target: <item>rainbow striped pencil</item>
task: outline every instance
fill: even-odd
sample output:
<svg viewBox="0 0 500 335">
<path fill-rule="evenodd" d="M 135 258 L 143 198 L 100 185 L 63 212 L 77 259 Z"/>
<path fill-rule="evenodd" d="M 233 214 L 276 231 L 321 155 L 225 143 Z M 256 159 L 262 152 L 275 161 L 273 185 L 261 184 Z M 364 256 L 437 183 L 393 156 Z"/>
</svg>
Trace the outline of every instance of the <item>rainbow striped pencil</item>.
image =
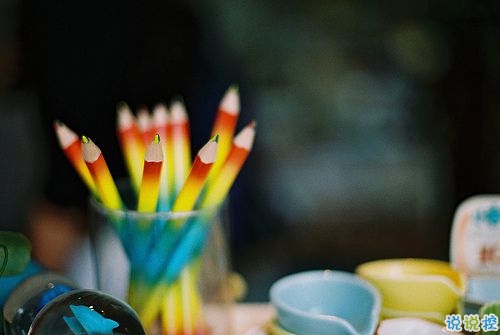
<svg viewBox="0 0 500 335">
<path fill-rule="evenodd" d="M 200 299 L 191 285 L 193 281 L 193 271 L 187 267 L 179 275 L 179 280 L 170 285 L 165 294 L 165 299 L 162 308 L 161 320 L 164 326 L 168 326 L 169 334 L 177 334 L 182 329 L 185 333 L 190 334 L 196 327 L 193 315 L 199 315 L 199 309 L 194 309 L 201 304 Z M 189 123 L 186 110 L 182 100 L 176 99 L 171 105 L 170 109 L 171 113 L 171 139 L 172 157 L 170 168 L 173 172 L 173 179 L 174 187 L 171 193 L 180 195 L 173 205 L 172 211 L 179 211 L 180 198 L 186 200 L 181 194 L 182 189 L 186 190 L 188 183 L 184 189 L 184 184 L 186 180 L 193 181 L 196 179 L 188 177 L 190 171 L 191 161 Z M 200 163 L 196 161 L 193 164 L 192 171 L 202 171 L 195 166 Z M 179 230 L 175 225 L 169 229 Z M 187 205 L 187 207 L 194 207 L 194 205 Z M 183 303 L 184 299 L 187 299 L 187 303 Z"/>
<path fill-rule="evenodd" d="M 148 289 L 145 284 L 144 269 L 144 265 L 148 259 L 149 249 L 151 242 L 155 237 L 153 230 L 155 224 L 154 219 L 147 216 L 138 215 L 135 223 L 134 232 L 130 237 L 130 245 L 128 245 L 128 250 L 131 266 L 131 276 L 129 285 L 128 300 L 133 305 L 138 305 L 145 294 L 144 291 Z M 163 153 L 160 141 L 160 136 L 156 134 L 153 141 L 148 145 L 144 161 L 143 176 L 137 203 L 137 211 L 140 213 L 155 213 L 157 206 L 160 183 L 161 171 L 163 160 Z"/>
<path fill-rule="evenodd" d="M 120 210 L 124 208 L 121 198 L 115 183 L 105 160 L 99 147 L 86 136 L 82 136 L 81 142 L 82 144 L 82 154 L 91 175 L 97 187 L 103 205 L 110 209 Z"/>
<path fill-rule="evenodd" d="M 118 105 L 117 118 L 117 134 L 125 161 L 130 177 L 133 190 L 137 193 L 139 192 L 140 185 L 142 177 L 142 172 L 145 153 L 145 146 L 137 126 L 135 117 L 126 103 L 121 103 Z"/>
<path fill-rule="evenodd" d="M 104 206 L 112 210 L 120 210 L 125 208 L 115 183 L 105 160 L 99 147 L 86 136 L 82 136 L 81 140 L 82 146 L 82 154 L 100 196 L 100 200 Z M 126 234 L 123 220 L 110 218 L 115 229 L 124 243 L 126 240 Z"/>
<path fill-rule="evenodd" d="M 163 161 L 163 151 L 160 142 L 160 137 L 157 133 L 148 147 L 145 155 L 142 180 L 138 198 L 137 212 L 156 212 L 160 186 L 160 180 Z"/>
<path fill-rule="evenodd" d="M 217 155 L 218 145 L 218 134 L 215 137 L 202 147 L 195 158 L 190 172 L 172 207 L 172 211 L 176 212 L 185 211 L 189 211 L 193 209 L 198 198 L 202 190 L 211 168 L 215 161 Z"/>
<path fill-rule="evenodd" d="M 136 114 L 137 123 L 137 127 L 142 138 L 143 142 L 146 147 L 153 141 L 155 134 L 152 116 L 146 106 L 141 106 L 138 110 Z"/>
<path fill-rule="evenodd" d="M 178 98 L 170 104 L 170 122 L 168 126 L 169 142 L 167 148 L 169 159 L 168 169 L 170 173 L 169 178 L 171 199 L 170 197 L 169 210 L 175 199 L 175 195 L 179 192 L 188 175 L 191 162 L 189 121 L 185 107 L 181 99 Z M 161 320 L 163 327 L 166 331 L 164 335 L 179 334 L 185 328 L 183 318 L 185 304 L 183 304 L 182 281 L 176 281 L 169 286 L 165 294 L 161 308 Z M 170 242 L 176 240 L 177 228 L 170 225 L 167 229 L 173 232 Z M 170 245 L 168 242 L 164 245 Z"/>
<path fill-rule="evenodd" d="M 80 177 L 91 193 L 95 198 L 99 198 L 98 192 L 96 186 L 82 155 L 82 145 L 78 135 L 63 123 L 57 120 L 56 120 L 53 125 L 60 145 L 65 155 Z"/>
<path fill-rule="evenodd" d="M 171 158 L 169 161 L 169 170 L 171 171 L 171 175 L 170 179 L 173 186 L 172 194 L 178 194 L 183 186 L 191 167 L 190 128 L 189 119 L 184 105 L 181 100 L 177 99 L 170 105 L 171 129 L 171 140 L 169 143 L 171 146 Z"/>
<path fill-rule="evenodd" d="M 197 221 L 188 223 L 188 228 L 182 239 L 172 255 L 165 274 L 165 278 L 166 282 L 174 281 L 179 272 L 180 274 L 179 280 L 181 281 L 182 297 L 182 304 L 184 311 L 183 328 L 188 333 L 201 328 L 200 323 L 202 320 L 202 308 L 201 299 L 197 294 L 196 280 L 199 269 L 199 260 L 196 256 L 203 246 L 210 230 L 210 226 L 211 218 L 204 218 L 206 222 L 201 222 Z M 242 129 L 233 140 L 233 144 L 226 160 L 218 174 L 214 177 L 214 181 L 203 195 L 203 199 L 200 204 L 200 208 L 213 208 L 216 206 L 221 205 L 228 193 L 236 177 L 240 171 L 252 148 L 255 136 L 255 122 L 252 122 Z M 168 326 L 169 322 L 164 322 L 164 326 Z"/>
<path fill-rule="evenodd" d="M 155 133 L 159 135 L 161 139 L 164 163 L 162 165 L 160 183 L 160 188 L 157 211 L 166 211 L 170 210 L 172 200 L 171 199 L 171 185 L 169 181 L 169 160 L 172 159 L 170 152 L 168 143 L 171 141 L 170 126 L 170 117 L 167 109 L 164 104 L 157 104 L 153 109 L 153 126 Z"/>
<path fill-rule="evenodd" d="M 225 93 L 219 105 L 215 120 L 213 125 L 211 137 L 212 137 L 218 134 L 220 138 L 217 158 L 211 171 L 207 182 L 209 185 L 212 181 L 214 176 L 217 174 L 225 160 L 230 149 L 237 122 L 240 112 L 240 103 L 238 87 L 233 84 Z"/>
</svg>

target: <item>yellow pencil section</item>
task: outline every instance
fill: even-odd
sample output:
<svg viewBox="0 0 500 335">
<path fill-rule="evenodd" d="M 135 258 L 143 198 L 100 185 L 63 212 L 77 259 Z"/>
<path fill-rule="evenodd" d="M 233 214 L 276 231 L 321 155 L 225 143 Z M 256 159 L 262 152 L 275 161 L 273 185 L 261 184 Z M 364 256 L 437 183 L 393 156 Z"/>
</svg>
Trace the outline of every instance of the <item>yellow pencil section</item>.
<svg viewBox="0 0 500 335">
<path fill-rule="evenodd" d="M 159 196 L 157 208 L 158 211 L 167 211 L 171 209 L 172 197 L 172 187 L 170 179 L 169 162 L 171 160 L 170 147 L 169 142 L 172 142 L 170 127 L 171 129 L 170 118 L 167 108 L 164 104 L 157 104 L 153 110 L 153 126 L 155 133 L 159 135 L 161 139 L 161 143 L 163 154 L 163 162 L 161 171 Z"/>
<path fill-rule="evenodd" d="M 125 103 L 121 103 L 118 107 L 117 124 L 117 133 L 125 163 L 130 176 L 132 187 L 136 193 L 138 192 L 141 184 L 143 164 L 145 155 L 145 146 L 137 126 L 135 118 L 130 109 Z"/>
<path fill-rule="evenodd" d="M 189 120 L 184 104 L 180 100 L 176 100 L 170 105 L 171 134 L 170 149 L 171 159 L 169 159 L 170 180 L 172 188 L 172 192 L 177 195 L 180 191 L 187 177 L 191 167 L 190 129 Z"/>
</svg>

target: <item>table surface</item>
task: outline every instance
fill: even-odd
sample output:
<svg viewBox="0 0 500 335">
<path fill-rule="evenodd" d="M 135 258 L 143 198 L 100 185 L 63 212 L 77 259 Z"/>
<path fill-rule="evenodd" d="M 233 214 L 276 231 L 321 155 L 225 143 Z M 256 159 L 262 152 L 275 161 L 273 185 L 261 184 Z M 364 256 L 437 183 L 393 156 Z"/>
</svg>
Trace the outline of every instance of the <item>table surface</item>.
<svg viewBox="0 0 500 335">
<path fill-rule="evenodd" d="M 247 335 L 254 330 L 258 329 L 270 321 L 274 316 L 274 309 L 270 304 L 266 303 L 243 303 L 239 304 L 236 304 L 232 310 L 232 324 L 235 330 L 234 335 Z"/>
</svg>

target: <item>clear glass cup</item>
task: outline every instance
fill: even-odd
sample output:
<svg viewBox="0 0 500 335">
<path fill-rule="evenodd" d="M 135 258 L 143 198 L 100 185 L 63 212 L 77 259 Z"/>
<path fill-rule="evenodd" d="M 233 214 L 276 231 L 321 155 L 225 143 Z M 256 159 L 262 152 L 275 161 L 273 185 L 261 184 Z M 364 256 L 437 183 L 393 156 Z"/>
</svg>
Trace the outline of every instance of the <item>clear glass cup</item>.
<svg viewBox="0 0 500 335">
<path fill-rule="evenodd" d="M 138 314 L 148 335 L 192 334 L 223 335 L 231 335 L 231 295 L 229 281 L 230 265 L 225 233 L 228 219 L 224 206 L 187 212 L 165 212 L 143 213 L 132 210 L 111 210 L 92 198 L 90 202 L 90 217 L 92 230 L 92 240 L 95 259 L 97 289 L 127 301 Z M 123 198 L 126 203 L 133 204 L 135 200 L 131 196 Z M 124 194 L 130 195 L 130 192 L 120 192 Z"/>
</svg>

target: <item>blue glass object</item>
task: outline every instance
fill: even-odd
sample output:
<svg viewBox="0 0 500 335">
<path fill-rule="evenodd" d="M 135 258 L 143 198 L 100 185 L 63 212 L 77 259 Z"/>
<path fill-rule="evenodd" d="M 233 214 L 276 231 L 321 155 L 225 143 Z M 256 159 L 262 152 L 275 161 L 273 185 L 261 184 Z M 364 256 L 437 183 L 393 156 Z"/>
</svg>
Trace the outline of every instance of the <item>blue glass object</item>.
<svg viewBox="0 0 500 335">
<path fill-rule="evenodd" d="M 65 277 L 54 273 L 46 272 L 42 272 L 31 276 L 21 281 L 11 293 L 5 303 L 3 311 L 5 326 L 5 334 L 10 335 L 26 334 L 35 318 L 42 309 L 56 297 L 77 288 L 75 284 Z"/>
<path fill-rule="evenodd" d="M 99 291 L 82 289 L 80 290 L 75 290 L 62 294 L 54 299 L 41 310 L 34 320 L 27 335 L 83 335 L 87 334 L 100 335 L 112 334 L 129 335 L 145 335 L 145 332 L 135 311 L 128 305 L 122 301 L 108 294 Z"/>
</svg>

